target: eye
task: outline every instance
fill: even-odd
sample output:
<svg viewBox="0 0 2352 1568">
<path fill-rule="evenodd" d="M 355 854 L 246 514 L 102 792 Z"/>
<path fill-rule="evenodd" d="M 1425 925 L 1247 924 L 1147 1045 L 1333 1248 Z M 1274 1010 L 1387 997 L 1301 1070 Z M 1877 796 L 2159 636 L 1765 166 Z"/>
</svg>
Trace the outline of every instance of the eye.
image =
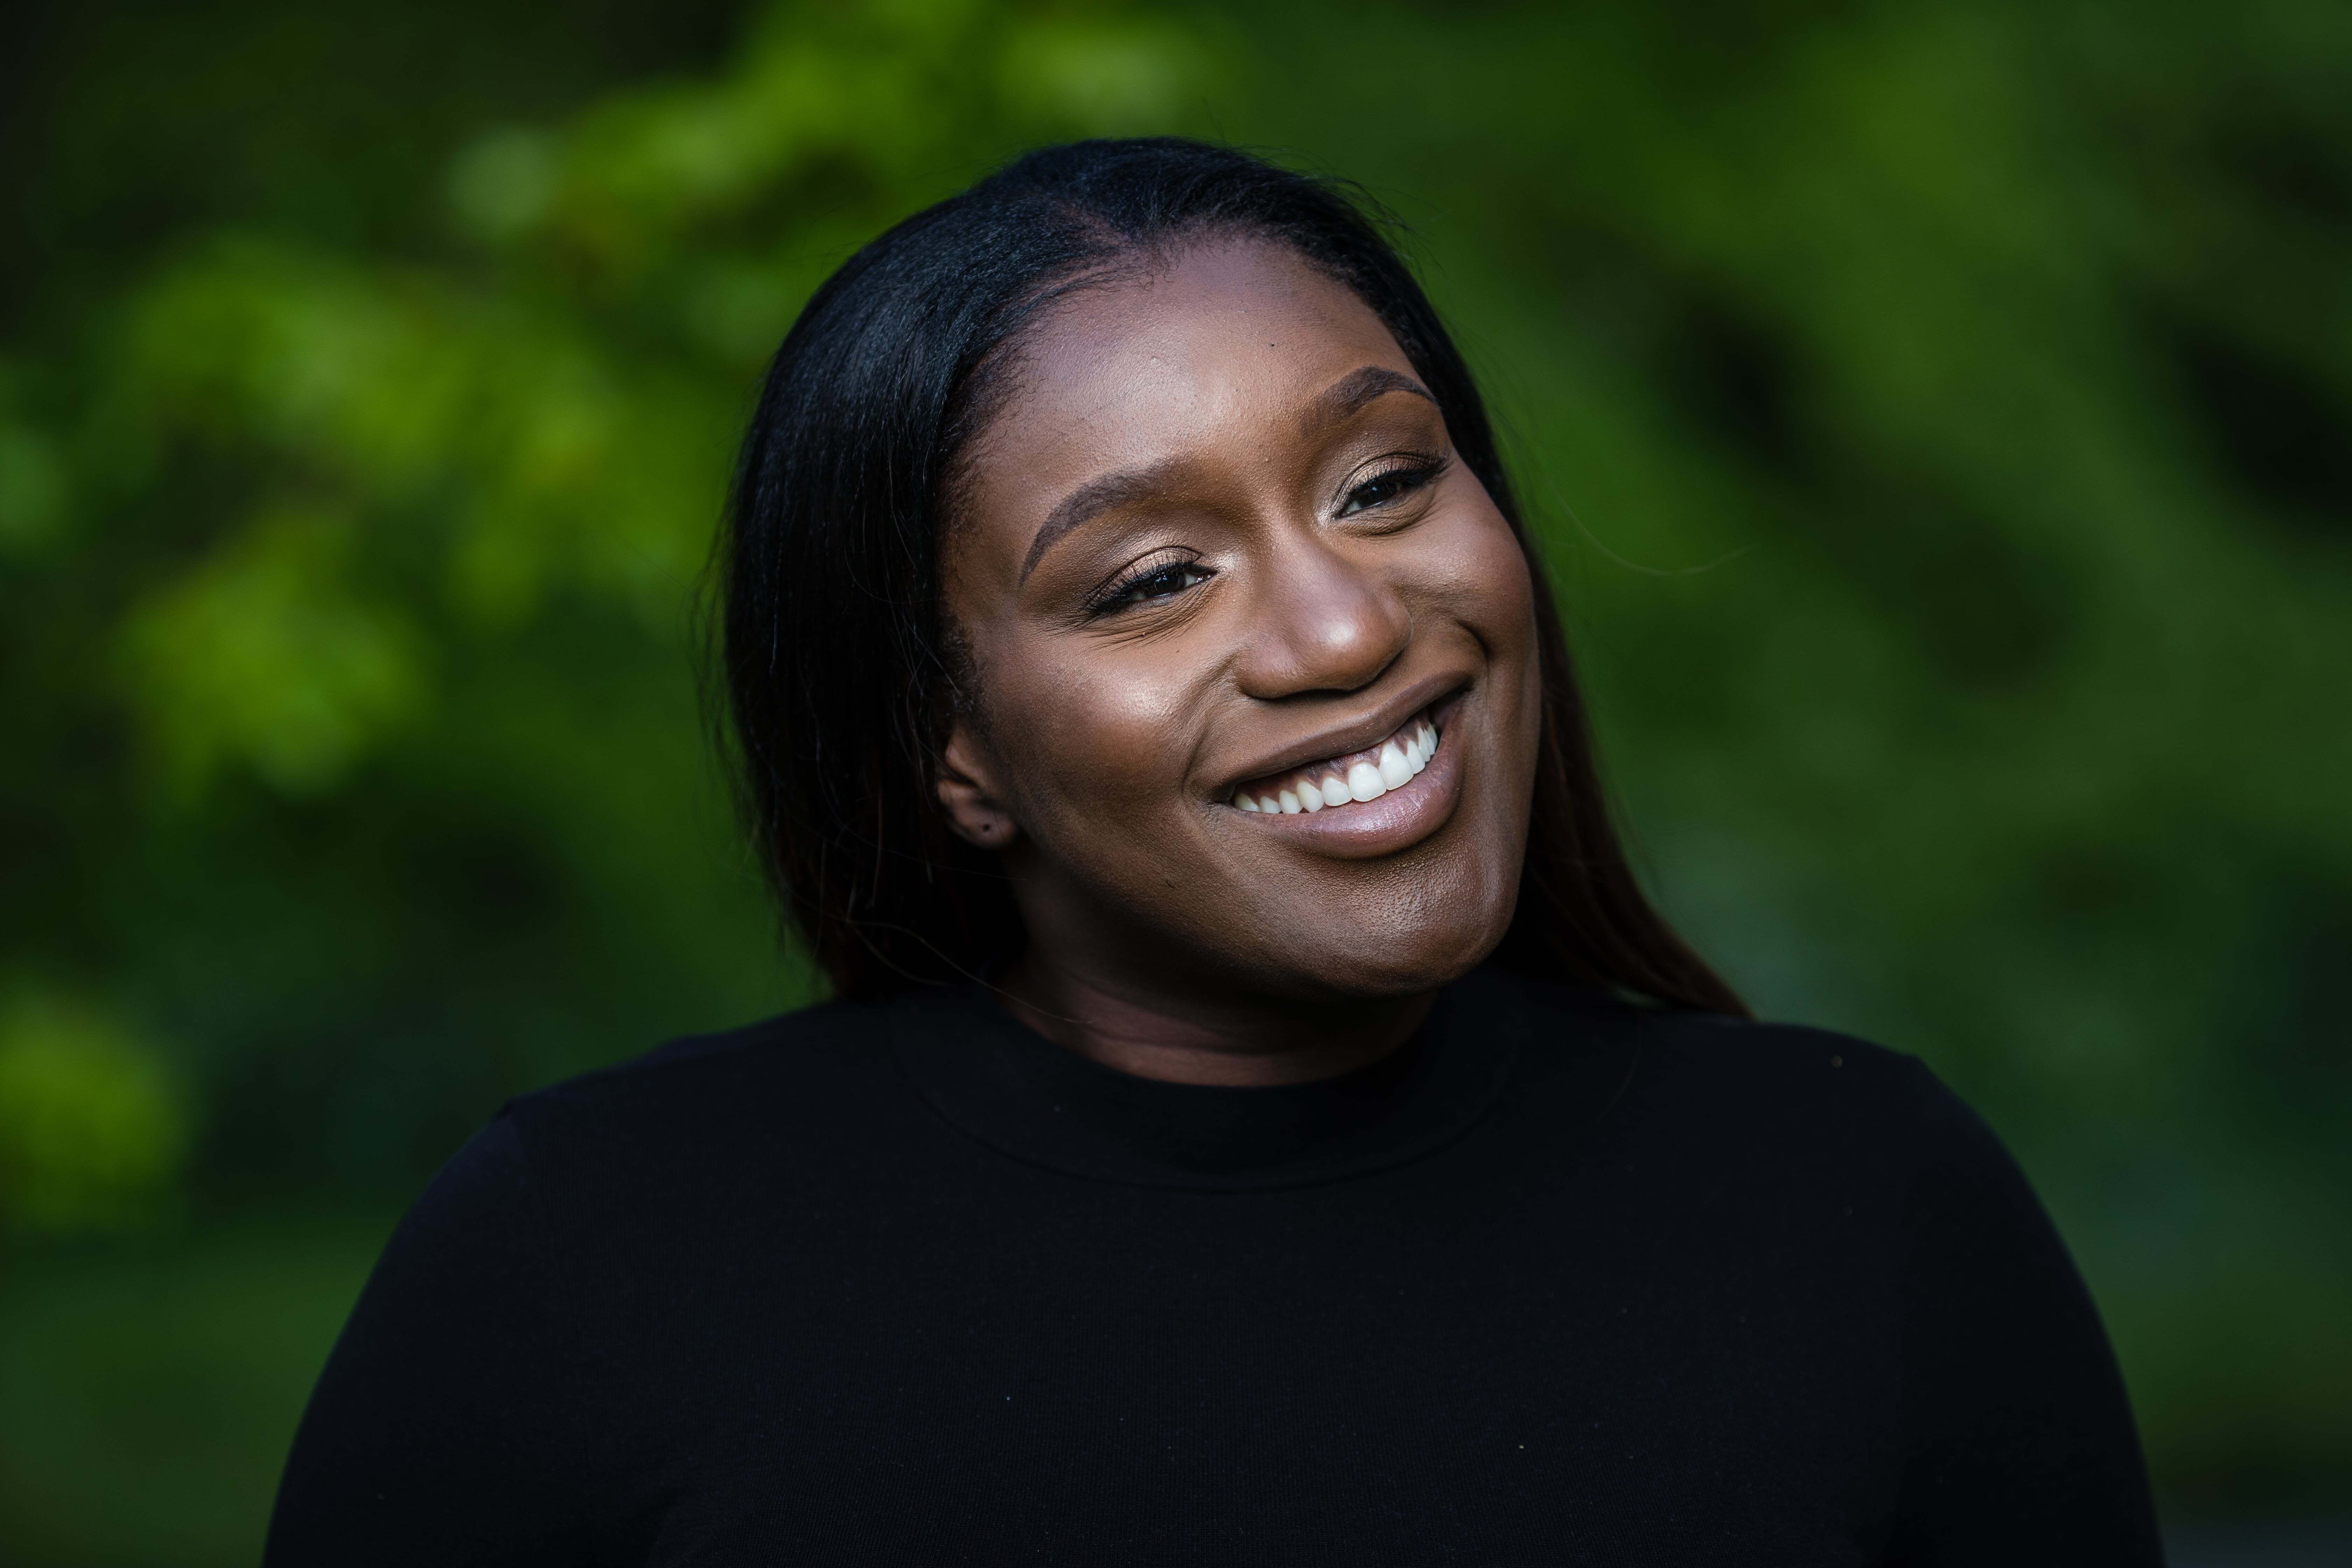
<svg viewBox="0 0 2352 1568">
<path fill-rule="evenodd" d="M 1169 599 L 1207 580 L 1213 573 L 1195 561 L 1179 560 L 1150 564 L 1115 584 L 1096 602 L 1096 613 L 1108 613 L 1150 602 Z"/>
<path fill-rule="evenodd" d="M 1425 462 L 1412 462 L 1380 472 L 1359 483 L 1347 493 L 1335 515 L 1341 518 L 1387 503 L 1430 483 L 1440 472 L 1440 465 Z"/>
</svg>

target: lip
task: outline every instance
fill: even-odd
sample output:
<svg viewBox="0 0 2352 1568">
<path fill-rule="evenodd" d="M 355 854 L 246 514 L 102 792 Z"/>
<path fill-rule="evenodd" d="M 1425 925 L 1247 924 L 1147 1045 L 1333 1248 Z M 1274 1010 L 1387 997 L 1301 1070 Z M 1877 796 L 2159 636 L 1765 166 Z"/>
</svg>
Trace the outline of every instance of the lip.
<svg viewBox="0 0 2352 1568">
<path fill-rule="evenodd" d="M 1459 715 L 1463 690 L 1456 689 L 1433 705 L 1433 716 L 1438 730 L 1438 749 L 1420 773 L 1373 800 L 1309 813 L 1265 815 L 1220 805 L 1245 832 L 1273 834 L 1304 849 L 1337 858 L 1367 858 L 1398 852 L 1433 835 L 1449 820 L 1459 803 L 1463 786 L 1462 740 L 1453 721 Z M 1425 701 L 1407 703 L 1384 731 L 1376 729 L 1347 748 L 1359 751 L 1392 731 L 1422 706 L 1433 706 Z M 1332 751 L 1307 752 L 1287 764 L 1278 763 L 1263 771 L 1271 773 L 1337 753 Z M 1342 737 L 1362 733 L 1360 726 L 1330 733 Z M 1454 681 L 1434 682 L 1440 691 Z"/>
<path fill-rule="evenodd" d="M 1468 678 L 1456 672 L 1433 674 L 1412 683 L 1361 719 L 1315 733 L 1246 763 L 1216 784 L 1211 795 L 1219 804 L 1229 800 L 1234 789 L 1247 782 L 1366 749 L 1386 739 L 1422 709 L 1445 710 L 1469 685 Z"/>
</svg>

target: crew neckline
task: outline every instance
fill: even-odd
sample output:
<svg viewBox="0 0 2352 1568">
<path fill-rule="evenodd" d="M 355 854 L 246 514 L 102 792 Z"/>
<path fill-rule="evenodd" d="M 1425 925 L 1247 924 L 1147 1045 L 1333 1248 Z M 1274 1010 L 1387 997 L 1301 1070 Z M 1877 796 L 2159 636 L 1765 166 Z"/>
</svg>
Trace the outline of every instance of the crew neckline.
<svg viewBox="0 0 2352 1568">
<path fill-rule="evenodd" d="M 1244 1088 L 1180 1084 L 1128 1074 L 1055 1044 L 1024 1026 L 980 984 L 911 993 L 887 1005 L 893 1051 L 921 1095 L 948 1123 L 986 1147 L 1025 1163 L 1097 1181 L 1208 1191 L 1267 1189 L 1344 1180 L 1423 1158 L 1465 1133 L 1495 1102 L 1518 1060 L 1528 1029 L 1528 1012 L 1509 978 L 1484 968 L 1442 990 L 1423 1024 L 1405 1043 L 1376 1062 L 1332 1078 L 1291 1085 Z"/>
</svg>

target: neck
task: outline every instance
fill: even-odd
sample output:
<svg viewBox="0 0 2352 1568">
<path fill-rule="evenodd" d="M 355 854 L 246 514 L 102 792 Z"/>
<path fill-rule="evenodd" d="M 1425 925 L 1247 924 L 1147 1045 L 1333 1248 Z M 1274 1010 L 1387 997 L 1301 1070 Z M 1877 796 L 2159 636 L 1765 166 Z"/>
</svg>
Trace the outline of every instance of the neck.
<svg viewBox="0 0 2352 1568">
<path fill-rule="evenodd" d="M 1427 1015 L 1435 993 L 1402 997 L 1292 1001 L 1214 994 L 1212 987 L 1186 987 L 1181 994 L 1133 985 L 1076 972 L 1045 954 L 1033 943 L 998 987 L 1005 1005 L 1025 1025 L 1056 1044 L 1122 1072 L 1163 1081 L 1220 1087 L 1272 1087 L 1334 1077 L 1370 1064 L 1401 1047 Z"/>
</svg>

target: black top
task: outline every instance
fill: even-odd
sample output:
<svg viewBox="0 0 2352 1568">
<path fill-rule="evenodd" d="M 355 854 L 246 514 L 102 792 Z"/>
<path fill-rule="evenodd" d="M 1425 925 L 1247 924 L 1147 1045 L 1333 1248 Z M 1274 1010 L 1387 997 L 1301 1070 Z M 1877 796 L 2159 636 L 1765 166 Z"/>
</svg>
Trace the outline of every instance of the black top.
<svg viewBox="0 0 2352 1568">
<path fill-rule="evenodd" d="M 1383 1063 L 1325 1083 L 1259 1090 L 1177 1086 L 1124 1076 L 1041 1040 L 975 991 L 814 1009 L 727 1036 L 690 1041 L 514 1102 L 440 1174 L 394 1237 L 324 1373 L 293 1448 L 268 1545 L 274 1568 L 381 1563 L 2158 1563 L 2160 1555 L 2128 1407 L 2094 1308 L 2025 1182 L 1986 1129 L 1918 1063 L 1832 1034 L 1640 1011 L 1483 971 L 1447 991 L 1419 1036 Z"/>
</svg>

